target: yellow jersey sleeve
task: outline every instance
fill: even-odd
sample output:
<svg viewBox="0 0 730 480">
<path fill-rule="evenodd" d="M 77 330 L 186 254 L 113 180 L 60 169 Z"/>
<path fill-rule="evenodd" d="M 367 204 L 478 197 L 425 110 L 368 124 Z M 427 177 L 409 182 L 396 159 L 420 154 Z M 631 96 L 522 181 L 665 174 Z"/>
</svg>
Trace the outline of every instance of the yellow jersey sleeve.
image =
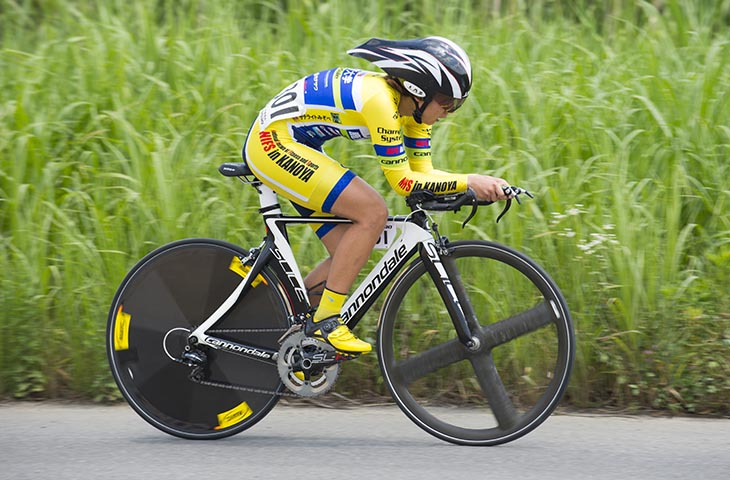
<svg viewBox="0 0 730 480">
<path fill-rule="evenodd" d="M 431 158 L 431 126 L 416 123 L 411 117 L 401 117 L 398 113 L 399 94 L 391 89 L 383 76 L 370 75 L 363 79 L 363 95 L 362 114 L 368 127 L 377 159 L 391 187 L 400 195 L 408 195 L 412 190 L 427 189 L 435 193 L 451 193 L 467 190 L 467 175 L 447 173 L 433 168 Z"/>
</svg>

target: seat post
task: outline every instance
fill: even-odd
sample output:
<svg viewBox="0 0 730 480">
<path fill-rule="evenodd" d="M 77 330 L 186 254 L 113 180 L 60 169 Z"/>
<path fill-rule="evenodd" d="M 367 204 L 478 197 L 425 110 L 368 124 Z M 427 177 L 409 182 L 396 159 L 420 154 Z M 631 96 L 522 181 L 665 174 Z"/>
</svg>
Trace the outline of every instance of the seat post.
<svg viewBox="0 0 730 480">
<path fill-rule="evenodd" d="M 259 196 L 260 208 L 260 213 L 265 217 L 278 216 L 282 214 L 277 194 L 269 187 L 263 184 L 256 185 Z"/>
</svg>

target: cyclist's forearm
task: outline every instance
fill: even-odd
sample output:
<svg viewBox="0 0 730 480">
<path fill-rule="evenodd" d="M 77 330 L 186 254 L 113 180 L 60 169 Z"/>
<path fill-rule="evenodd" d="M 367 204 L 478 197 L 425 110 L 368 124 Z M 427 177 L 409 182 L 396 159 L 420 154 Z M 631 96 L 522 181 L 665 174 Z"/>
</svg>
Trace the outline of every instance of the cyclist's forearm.
<svg viewBox="0 0 730 480">
<path fill-rule="evenodd" d="M 414 190 L 423 189 L 428 189 L 435 193 L 451 193 L 465 191 L 467 187 L 467 174 L 452 174 L 444 172 L 417 172 L 410 169 L 403 168 L 399 169 L 391 169 L 383 168 L 383 171 L 391 187 L 400 195 L 405 196 L 409 194 Z"/>
</svg>

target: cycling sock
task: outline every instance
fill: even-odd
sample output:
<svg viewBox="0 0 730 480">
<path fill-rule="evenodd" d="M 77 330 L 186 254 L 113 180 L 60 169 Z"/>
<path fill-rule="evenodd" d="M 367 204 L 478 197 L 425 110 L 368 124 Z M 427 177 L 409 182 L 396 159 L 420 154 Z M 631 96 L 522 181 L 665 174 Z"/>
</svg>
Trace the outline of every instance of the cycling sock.
<svg viewBox="0 0 730 480">
<path fill-rule="evenodd" d="M 320 321 L 326 318 L 339 315 L 346 299 L 346 294 L 335 292 L 327 288 L 325 288 L 322 293 L 321 301 L 314 315 L 313 319 L 314 323 Z"/>
</svg>

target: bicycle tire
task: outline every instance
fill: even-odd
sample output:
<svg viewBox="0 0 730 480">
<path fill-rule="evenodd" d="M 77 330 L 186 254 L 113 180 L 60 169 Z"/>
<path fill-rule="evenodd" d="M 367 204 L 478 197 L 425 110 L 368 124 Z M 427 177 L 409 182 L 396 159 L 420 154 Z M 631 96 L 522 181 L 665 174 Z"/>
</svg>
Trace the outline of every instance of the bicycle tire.
<svg viewBox="0 0 730 480">
<path fill-rule="evenodd" d="M 510 442 L 528 433 L 541 424 L 557 406 L 568 384 L 575 354 L 573 325 L 565 299 L 553 281 L 543 269 L 527 256 L 506 246 L 487 241 L 462 241 L 449 244 L 448 249 L 456 264 L 479 325 L 476 334 L 482 346 L 475 352 L 469 351 L 458 339 L 445 307 L 422 261 L 417 259 L 395 280 L 382 308 L 378 332 L 379 363 L 388 389 L 403 412 L 421 428 L 440 439 L 460 445 L 490 446 Z"/>
<path fill-rule="evenodd" d="M 190 379 L 191 367 L 174 360 L 187 344 L 188 334 L 217 308 L 241 282 L 242 276 L 229 268 L 236 257 L 245 257 L 246 250 L 222 241 L 207 239 L 187 239 L 165 245 L 148 254 L 131 269 L 117 290 L 110 309 L 107 326 L 107 352 L 112 374 L 124 398 L 139 415 L 155 427 L 171 435 L 191 439 L 218 439 L 239 433 L 261 420 L 275 405 L 280 396 L 270 393 L 257 393 L 200 384 Z M 276 273 L 267 266 L 261 273 L 263 280 L 247 292 L 213 328 L 227 331 L 215 336 L 265 348 L 278 349 L 278 339 L 288 326 L 289 302 L 279 289 Z M 207 359 L 207 370 L 212 380 L 223 383 L 248 385 L 268 392 L 284 390 L 275 363 L 265 363 L 204 346 Z M 256 331 L 261 333 L 235 333 L 236 330 Z"/>
</svg>

